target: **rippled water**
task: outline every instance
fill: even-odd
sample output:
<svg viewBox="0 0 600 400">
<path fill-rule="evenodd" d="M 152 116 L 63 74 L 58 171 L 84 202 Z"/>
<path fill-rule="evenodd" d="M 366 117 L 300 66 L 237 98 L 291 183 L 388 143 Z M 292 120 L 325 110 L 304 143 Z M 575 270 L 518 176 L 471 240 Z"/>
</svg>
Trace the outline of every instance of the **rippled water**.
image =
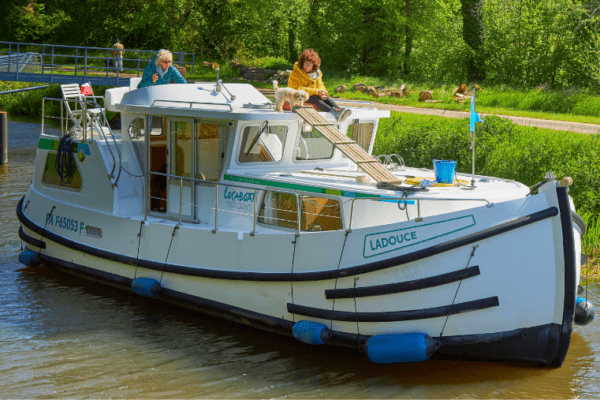
<svg viewBox="0 0 600 400">
<path fill-rule="evenodd" d="M 565 364 L 558 370 L 511 364 L 445 360 L 430 360 L 422 363 L 386 366 L 372 364 L 362 355 L 352 350 L 304 345 L 290 338 L 276 336 L 239 325 L 207 317 L 202 314 L 136 297 L 132 294 L 45 268 L 25 268 L 16 260 L 21 249 L 15 207 L 30 183 L 40 124 L 9 121 L 9 164 L 0 168 L 0 398 L 271 398 L 275 397 L 310 398 L 600 398 L 600 329 L 598 320 L 585 327 L 576 327 Z M 600 295 L 592 294 L 591 299 L 598 307 Z"/>
</svg>

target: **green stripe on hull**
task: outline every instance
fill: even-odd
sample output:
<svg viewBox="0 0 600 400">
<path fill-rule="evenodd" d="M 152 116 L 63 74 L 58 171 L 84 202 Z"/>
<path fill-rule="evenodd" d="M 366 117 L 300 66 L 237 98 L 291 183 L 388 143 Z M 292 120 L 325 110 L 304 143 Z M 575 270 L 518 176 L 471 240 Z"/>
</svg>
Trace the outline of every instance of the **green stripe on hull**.
<svg viewBox="0 0 600 400">
<path fill-rule="evenodd" d="M 325 188 L 303 185 L 253 178 L 231 175 L 225 175 L 224 179 L 229 181 L 274 187 L 282 189 L 294 190 L 308 192 L 332 195 L 355 198 L 381 198 L 381 196 L 377 195 L 346 191 L 334 189 Z"/>
<path fill-rule="evenodd" d="M 38 142 L 38 148 L 40 149 L 54 151 L 58 151 L 60 140 L 44 139 L 40 139 Z M 81 149 L 86 155 L 90 155 L 89 147 L 87 143 L 72 143 L 71 148 L 71 152 L 76 153 Z"/>
<path fill-rule="evenodd" d="M 59 141 L 57 141 L 49 139 L 40 139 L 38 143 L 38 148 L 46 150 L 50 150 L 57 151 L 58 147 Z"/>
</svg>

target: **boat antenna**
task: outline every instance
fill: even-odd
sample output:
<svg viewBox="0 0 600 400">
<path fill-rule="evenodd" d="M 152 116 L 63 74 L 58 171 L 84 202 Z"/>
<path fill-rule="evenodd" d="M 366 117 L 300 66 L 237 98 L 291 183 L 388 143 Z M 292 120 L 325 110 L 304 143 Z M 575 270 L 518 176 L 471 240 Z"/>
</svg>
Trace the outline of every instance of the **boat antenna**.
<svg viewBox="0 0 600 400">
<path fill-rule="evenodd" d="M 220 69 L 219 64 L 215 63 L 213 66 L 215 71 L 216 71 L 217 76 L 216 77 L 216 91 L 219 92 L 223 89 L 228 93 L 230 97 L 230 101 L 234 101 L 236 97 L 236 96 L 231 94 L 227 88 L 223 85 L 222 81 L 219 77 L 219 73 Z"/>
</svg>

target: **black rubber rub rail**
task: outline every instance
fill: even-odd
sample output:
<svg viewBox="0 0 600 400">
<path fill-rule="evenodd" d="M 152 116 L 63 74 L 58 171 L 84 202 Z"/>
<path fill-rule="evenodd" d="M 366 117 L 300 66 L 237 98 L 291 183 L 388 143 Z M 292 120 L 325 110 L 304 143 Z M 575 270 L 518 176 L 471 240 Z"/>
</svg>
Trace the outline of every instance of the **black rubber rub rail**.
<svg viewBox="0 0 600 400">
<path fill-rule="evenodd" d="M 46 244 L 43 240 L 36 239 L 24 233 L 22 226 L 20 226 L 19 229 L 18 234 L 21 239 L 26 243 L 31 244 L 31 245 L 39 248 L 44 249 L 46 248 Z"/>
<path fill-rule="evenodd" d="M 332 299 L 351 298 L 375 296 L 400 293 L 405 292 L 419 290 L 438 286 L 458 281 L 475 276 L 480 275 L 480 271 L 478 266 L 474 266 L 465 269 L 444 274 L 421 279 L 391 284 L 354 288 L 333 289 L 325 290 L 325 295 L 326 299 Z"/>
<path fill-rule="evenodd" d="M 413 310 L 389 312 L 356 312 L 336 311 L 320 309 L 288 303 L 287 306 L 288 312 L 304 316 L 337 321 L 358 322 L 388 322 L 427 319 L 473 311 L 499 306 L 499 301 L 497 296 L 477 300 L 433 308 Z"/>
</svg>

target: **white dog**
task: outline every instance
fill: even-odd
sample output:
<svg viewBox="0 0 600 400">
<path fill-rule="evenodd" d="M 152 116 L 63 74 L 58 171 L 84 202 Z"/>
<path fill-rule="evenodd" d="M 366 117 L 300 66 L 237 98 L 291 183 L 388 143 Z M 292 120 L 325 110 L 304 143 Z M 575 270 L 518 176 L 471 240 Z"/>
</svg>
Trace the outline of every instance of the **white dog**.
<svg viewBox="0 0 600 400">
<path fill-rule="evenodd" d="M 278 88 L 278 82 L 273 80 L 273 85 L 275 93 L 275 107 L 277 111 L 283 111 L 283 105 L 285 101 L 289 101 L 290 107 L 297 106 L 303 106 L 305 101 L 307 101 L 309 97 L 308 93 L 302 90 L 297 90 L 288 87 L 284 88 Z"/>
</svg>

